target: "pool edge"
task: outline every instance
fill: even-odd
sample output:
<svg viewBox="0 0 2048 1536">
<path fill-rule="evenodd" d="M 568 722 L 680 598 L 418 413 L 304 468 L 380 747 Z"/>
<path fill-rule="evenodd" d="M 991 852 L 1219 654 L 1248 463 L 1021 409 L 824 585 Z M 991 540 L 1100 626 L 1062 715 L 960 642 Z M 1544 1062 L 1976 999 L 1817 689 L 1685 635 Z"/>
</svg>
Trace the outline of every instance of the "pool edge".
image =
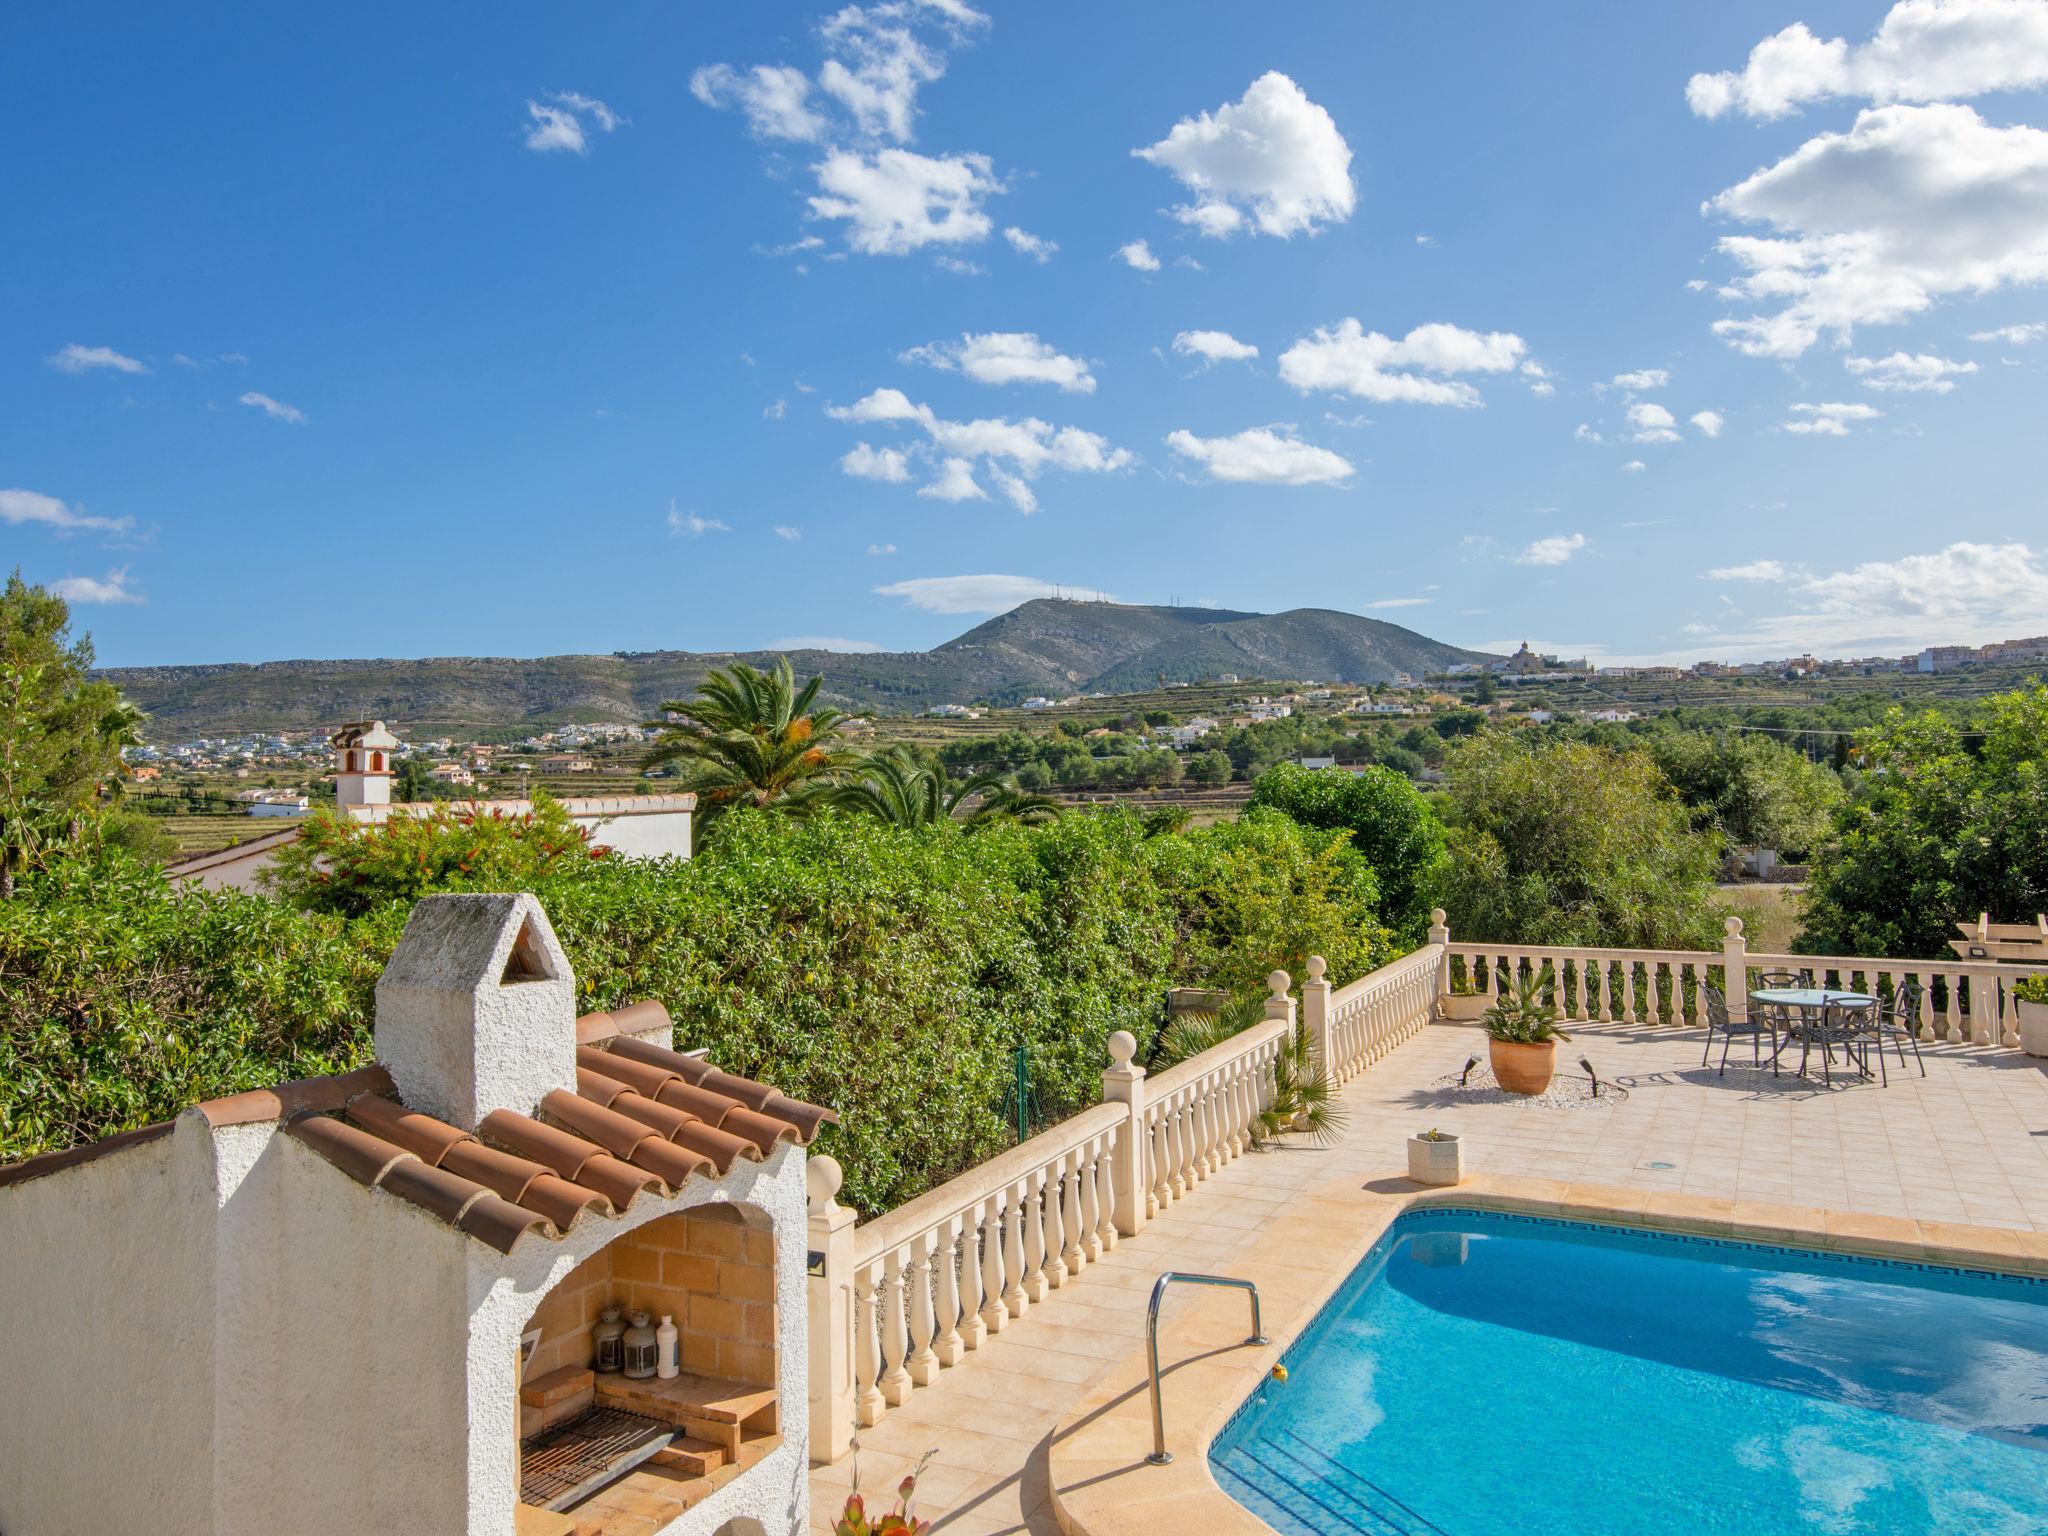
<svg viewBox="0 0 2048 1536">
<path fill-rule="evenodd" d="M 1161 1326 L 1162 1395 L 1171 1465 L 1146 1465 L 1152 1435 L 1145 1351 L 1139 1349 L 1120 1361 L 1057 1425 L 1048 1444 L 1049 1501 L 1064 1536 L 1181 1536 L 1198 1527 L 1207 1536 L 1274 1536 L 1270 1527 L 1218 1486 L 1209 1468 L 1209 1446 L 1268 1372 L 1398 1217 L 1412 1210 L 1445 1207 L 1556 1217 L 1589 1224 L 1714 1236 L 1778 1246 L 2018 1275 L 2048 1276 L 2048 1234 L 1631 1189 L 1482 1174 L 1453 1187 L 1429 1188 L 1393 1175 L 1365 1180 L 1347 1177 L 1317 1188 L 1263 1232 L 1258 1253 L 1277 1255 L 1235 1265 L 1232 1273 L 1254 1281 L 1260 1292 L 1268 1345 L 1246 1346 L 1242 1295 L 1203 1291 Z"/>
</svg>

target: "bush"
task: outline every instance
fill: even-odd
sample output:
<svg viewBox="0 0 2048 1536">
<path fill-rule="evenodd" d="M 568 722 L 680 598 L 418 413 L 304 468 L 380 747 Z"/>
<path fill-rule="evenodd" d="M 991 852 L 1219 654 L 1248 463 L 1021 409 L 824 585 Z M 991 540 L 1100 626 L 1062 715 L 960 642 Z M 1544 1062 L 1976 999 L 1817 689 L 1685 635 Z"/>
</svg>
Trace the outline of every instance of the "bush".
<svg viewBox="0 0 2048 1536">
<path fill-rule="evenodd" d="M 1381 890 L 1386 920 L 1407 938 L 1419 942 L 1442 878 L 1445 853 L 1444 829 L 1433 811 L 1403 774 L 1386 767 L 1370 767 L 1359 771 L 1311 770 L 1296 764 L 1280 764 L 1262 773 L 1254 783 L 1250 805 L 1272 807 L 1306 826 L 1351 832 L 1352 844 L 1375 872 Z"/>
</svg>

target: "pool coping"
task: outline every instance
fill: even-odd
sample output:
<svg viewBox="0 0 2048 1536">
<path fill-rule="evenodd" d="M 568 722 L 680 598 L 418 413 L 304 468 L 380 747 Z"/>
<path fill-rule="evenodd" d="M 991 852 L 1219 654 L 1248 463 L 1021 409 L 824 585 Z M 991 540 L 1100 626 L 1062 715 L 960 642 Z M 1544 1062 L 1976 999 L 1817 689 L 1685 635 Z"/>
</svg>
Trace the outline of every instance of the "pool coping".
<svg viewBox="0 0 2048 1536">
<path fill-rule="evenodd" d="M 1273 1536 L 1272 1528 L 1219 1487 L 1209 1467 L 1208 1448 L 1277 1361 L 1401 1214 L 1439 1206 L 1558 1218 L 1598 1225 L 1720 1237 L 1775 1246 L 2048 1278 L 2048 1233 L 1937 1222 L 1484 1173 L 1447 1187 L 1427 1187 L 1398 1176 L 1338 1179 L 1316 1189 L 1263 1229 L 1256 1254 L 1231 1270 L 1258 1286 L 1268 1344 L 1248 1346 L 1246 1298 L 1237 1291 L 1202 1288 L 1159 1325 L 1166 1446 L 1175 1459 L 1163 1467 L 1144 1462 L 1153 1445 L 1147 1362 L 1142 1347 L 1120 1361 L 1056 1426 L 1047 1448 L 1050 1503 L 1064 1536 Z"/>
</svg>

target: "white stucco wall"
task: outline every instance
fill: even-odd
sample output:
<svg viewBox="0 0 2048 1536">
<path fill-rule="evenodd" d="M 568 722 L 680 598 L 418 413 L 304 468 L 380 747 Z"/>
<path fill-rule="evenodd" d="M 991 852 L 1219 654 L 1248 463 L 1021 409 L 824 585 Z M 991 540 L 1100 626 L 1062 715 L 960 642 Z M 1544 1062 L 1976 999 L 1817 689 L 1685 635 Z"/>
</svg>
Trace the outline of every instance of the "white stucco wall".
<svg viewBox="0 0 2048 1536">
<path fill-rule="evenodd" d="M 692 813 L 686 809 L 648 813 L 605 816 L 597 815 L 574 815 L 578 824 L 589 829 L 597 842 L 611 847 L 623 858 L 650 860 L 664 857 L 691 858 Z"/>
<path fill-rule="evenodd" d="M 169 1134 L 0 1191 L 0 1529 L 8 1536 L 81 1536 L 88 1532 L 205 1532 L 211 1528 L 212 1370 L 211 1204 L 203 1197 L 211 1155 L 204 1129 L 181 1124 Z"/>
</svg>

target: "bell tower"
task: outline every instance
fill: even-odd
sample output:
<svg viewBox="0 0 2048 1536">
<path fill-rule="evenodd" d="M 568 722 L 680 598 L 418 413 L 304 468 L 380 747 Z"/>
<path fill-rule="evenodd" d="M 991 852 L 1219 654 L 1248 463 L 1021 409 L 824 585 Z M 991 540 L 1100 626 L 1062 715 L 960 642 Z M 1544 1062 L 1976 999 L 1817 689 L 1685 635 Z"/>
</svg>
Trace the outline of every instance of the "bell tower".
<svg viewBox="0 0 2048 1536">
<path fill-rule="evenodd" d="M 392 750 L 402 745 L 381 721 L 362 721 L 345 724 L 329 740 L 334 752 L 336 803 L 342 810 L 361 805 L 387 805 L 391 802 Z"/>
</svg>

